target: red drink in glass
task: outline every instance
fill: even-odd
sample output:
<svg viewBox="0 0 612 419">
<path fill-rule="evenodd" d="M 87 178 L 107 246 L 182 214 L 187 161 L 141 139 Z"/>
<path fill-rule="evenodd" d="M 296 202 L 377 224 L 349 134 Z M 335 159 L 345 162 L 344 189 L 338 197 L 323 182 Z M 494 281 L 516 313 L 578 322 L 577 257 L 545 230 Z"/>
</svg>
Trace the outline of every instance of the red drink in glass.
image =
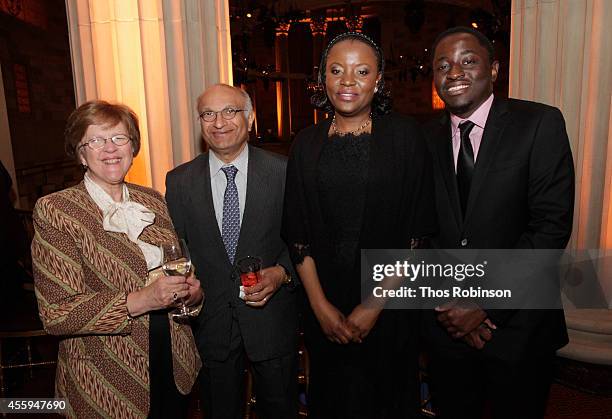
<svg viewBox="0 0 612 419">
<path fill-rule="evenodd" d="M 258 282 L 258 276 L 256 272 L 249 272 L 247 273 L 243 273 L 240 275 L 241 283 L 244 287 L 250 287 L 256 285 Z"/>
<path fill-rule="evenodd" d="M 236 262 L 236 267 L 239 274 L 242 286 L 247 287 L 251 287 L 255 285 L 259 282 L 259 274 L 262 267 L 262 262 L 261 258 L 253 256 L 248 256 L 241 259 Z"/>
</svg>

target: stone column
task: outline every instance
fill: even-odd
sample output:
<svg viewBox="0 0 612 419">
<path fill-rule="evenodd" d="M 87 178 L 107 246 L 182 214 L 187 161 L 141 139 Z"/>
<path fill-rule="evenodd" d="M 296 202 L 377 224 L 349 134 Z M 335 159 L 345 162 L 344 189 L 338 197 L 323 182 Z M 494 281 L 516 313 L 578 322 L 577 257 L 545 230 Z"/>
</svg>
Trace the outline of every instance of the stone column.
<svg viewBox="0 0 612 419">
<path fill-rule="evenodd" d="M 290 140 L 291 124 L 291 115 L 290 86 L 289 79 L 285 76 L 288 76 L 290 70 L 289 66 L 288 41 L 288 36 L 290 27 L 290 23 L 280 23 L 276 29 L 275 48 L 275 53 L 276 71 L 282 74 L 282 78 L 276 82 L 278 133 L 279 139 L 286 141 Z"/>
<path fill-rule="evenodd" d="M 205 87 L 216 82 L 232 83 L 228 0 L 214 0 L 203 2 L 196 0 L 173 1 L 168 0 L 66 0 L 77 105 L 96 98 L 125 103 L 139 115 L 142 140 L 141 151 L 128 175 L 129 181 L 153 187 L 163 192 L 166 172 L 178 164 L 190 160 L 200 152 L 201 142 L 195 108 L 195 100 Z"/>
<path fill-rule="evenodd" d="M 612 164 L 612 111 L 612 37 L 608 28 L 612 18 L 612 2 L 605 0 L 513 0 L 510 60 L 510 96 L 549 104 L 560 108 L 564 115 L 573 152 L 576 171 L 576 193 L 574 227 L 569 249 L 600 249 L 600 253 L 612 248 Z M 566 305 L 566 316 L 571 343 L 559 351 L 559 355 L 580 361 L 612 365 L 612 310 L 574 310 Z M 612 265 L 604 262 L 597 267 L 602 287 L 607 294 L 608 304 L 612 296 Z"/>
</svg>

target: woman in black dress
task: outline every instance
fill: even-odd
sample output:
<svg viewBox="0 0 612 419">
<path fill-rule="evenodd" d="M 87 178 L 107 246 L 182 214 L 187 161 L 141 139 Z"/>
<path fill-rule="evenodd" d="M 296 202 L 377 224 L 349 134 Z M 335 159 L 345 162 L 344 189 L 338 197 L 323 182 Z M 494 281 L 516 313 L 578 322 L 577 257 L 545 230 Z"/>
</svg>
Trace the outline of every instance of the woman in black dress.
<svg viewBox="0 0 612 419">
<path fill-rule="evenodd" d="M 304 319 L 305 338 L 311 361 L 308 405 L 310 418 L 408 418 L 415 415 L 418 407 L 417 369 L 417 344 L 418 326 L 416 312 L 378 309 L 361 304 L 360 249 L 411 248 L 436 231 L 430 158 L 420 131 L 414 120 L 390 113 L 390 98 L 384 87 L 384 61 L 382 51 L 371 39 L 361 33 L 345 33 L 332 40 L 323 54 L 319 74 L 321 92 L 313 98 L 313 104 L 330 112 L 331 118 L 301 131 L 294 142 L 288 165 L 283 231 L 308 298 Z"/>
</svg>

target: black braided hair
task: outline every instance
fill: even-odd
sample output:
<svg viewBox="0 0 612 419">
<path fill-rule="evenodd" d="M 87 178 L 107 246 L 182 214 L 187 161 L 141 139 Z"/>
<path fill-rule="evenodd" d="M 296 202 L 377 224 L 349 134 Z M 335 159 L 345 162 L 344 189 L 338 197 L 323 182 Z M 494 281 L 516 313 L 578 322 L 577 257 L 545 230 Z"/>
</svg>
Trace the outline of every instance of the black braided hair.
<svg viewBox="0 0 612 419">
<path fill-rule="evenodd" d="M 336 36 L 331 40 L 322 54 L 318 75 L 318 86 L 316 92 L 312 95 L 311 102 L 315 107 L 327 112 L 335 112 L 327 96 L 325 85 L 326 77 L 325 75 L 327 62 L 327 57 L 332 47 L 338 43 L 345 40 L 354 40 L 362 42 L 371 47 L 375 54 L 377 59 L 377 71 L 382 75 L 377 85 L 378 89 L 374 94 L 371 107 L 373 116 L 388 114 L 391 110 L 392 106 L 392 99 L 389 91 L 385 89 L 384 78 L 384 72 L 385 64 L 383 50 L 368 36 L 358 32 L 346 32 Z"/>
</svg>

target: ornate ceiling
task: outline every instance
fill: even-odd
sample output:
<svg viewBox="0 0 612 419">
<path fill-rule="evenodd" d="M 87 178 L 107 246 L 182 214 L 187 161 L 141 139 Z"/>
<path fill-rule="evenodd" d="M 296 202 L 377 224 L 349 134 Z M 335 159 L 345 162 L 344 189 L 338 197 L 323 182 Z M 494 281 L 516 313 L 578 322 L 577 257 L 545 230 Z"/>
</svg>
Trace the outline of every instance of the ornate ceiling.
<svg viewBox="0 0 612 419">
<path fill-rule="evenodd" d="M 313 10 L 346 6 L 350 4 L 355 6 L 365 4 L 370 4 L 386 2 L 394 2 L 409 3 L 409 1 L 391 0 L 354 0 L 350 1 L 344 0 L 259 0 L 258 3 L 265 3 L 271 5 L 281 13 L 286 12 L 291 9 L 298 10 Z M 423 0 L 428 3 L 441 3 L 474 9 L 480 8 L 488 11 L 492 10 L 491 0 Z M 230 3 L 237 3 L 237 0 L 230 0 Z M 499 2 L 504 2 L 507 0 L 496 0 Z"/>
</svg>

